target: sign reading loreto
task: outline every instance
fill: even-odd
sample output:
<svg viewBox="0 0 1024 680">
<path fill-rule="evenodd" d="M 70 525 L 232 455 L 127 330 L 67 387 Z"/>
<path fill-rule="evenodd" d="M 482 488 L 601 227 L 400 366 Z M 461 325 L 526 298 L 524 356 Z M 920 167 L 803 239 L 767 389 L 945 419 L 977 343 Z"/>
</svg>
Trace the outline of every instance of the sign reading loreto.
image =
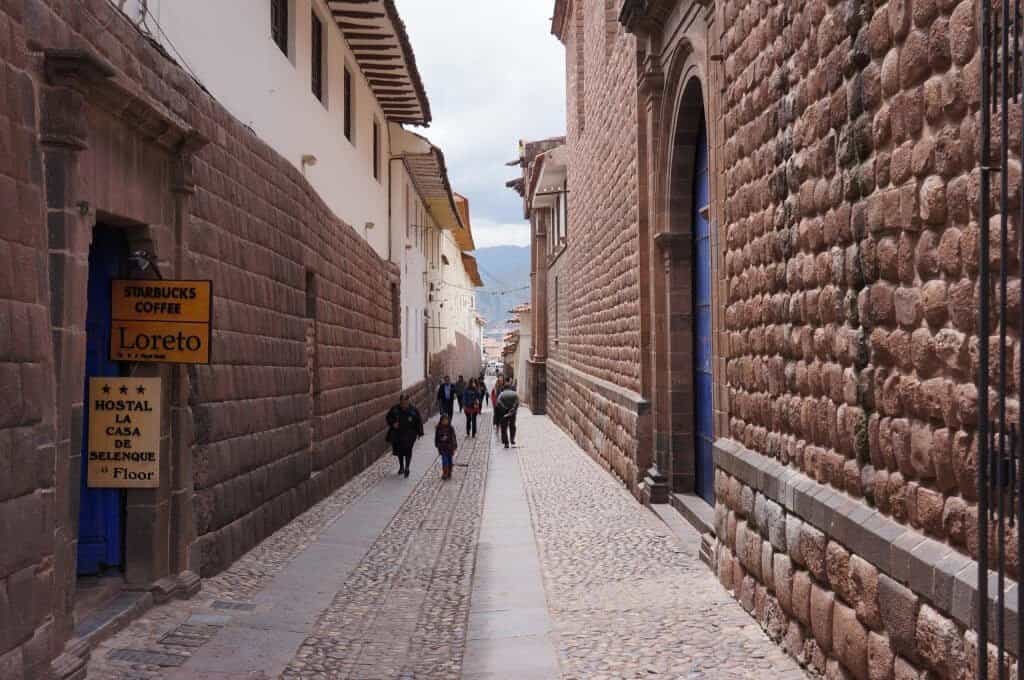
<svg viewBox="0 0 1024 680">
<path fill-rule="evenodd" d="M 110 359 L 118 361 L 205 364 L 210 363 L 210 325 L 212 309 L 212 285 L 210 281 L 130 280 L 113 280 L 112 285 L 112 319 Z"/>
<path fill-rule="evenodd" d="M 159 461 L 161 418 L 161 378 L 92 377 L 89 384 L 88 447 L 87 471 L 89 488 L 155 488 L 159 486 Z"/>
</svg>

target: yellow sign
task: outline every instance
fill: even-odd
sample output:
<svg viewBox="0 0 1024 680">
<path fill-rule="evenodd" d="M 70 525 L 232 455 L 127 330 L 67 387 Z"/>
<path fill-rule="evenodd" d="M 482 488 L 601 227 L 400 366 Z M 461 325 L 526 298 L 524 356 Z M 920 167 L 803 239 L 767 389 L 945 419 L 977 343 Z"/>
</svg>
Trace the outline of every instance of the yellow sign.
<svg viewBox="0 0 1024 680">
<path fill-rule="evenodd" d="M 112 317 L 110 359 L 117 361 L 201 364 L 210 363 L 210 324 L 212 313 L 212 283 L 207 281 L 141 280 L 113 280 L 112 285 Z"/>
<path fill-rule="evenodd" d="M 119 280 L 113 280 L 112 285 L 112 300 L 113 318 L 120 320 L 194 322 L 192 323 L 209 323 L 211 319 L 212 286 L 210 281 Z"/>
<path fill-rule="evenodd" d="M 161 418 L 161 378 L 92 377 L 89 384 L 87 473 L 89 488 L 155 488 L 159 486 L 159 461 Z"/>
<path fill-rule="evenodd" d="M 209 325 L 196 323 L 126 321 L 112 320 L 110 355 L 111 359 L 116 361 L 209 364 L 210 350 L 210 338 Z"/>
</svg>

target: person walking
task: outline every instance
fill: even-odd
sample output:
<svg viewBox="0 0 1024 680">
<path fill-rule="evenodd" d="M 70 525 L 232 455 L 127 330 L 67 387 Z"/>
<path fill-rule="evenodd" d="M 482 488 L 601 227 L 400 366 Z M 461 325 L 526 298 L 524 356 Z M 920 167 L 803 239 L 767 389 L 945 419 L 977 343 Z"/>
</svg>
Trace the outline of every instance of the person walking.
<svg viewBox="0 0 1024 680">
<path fill-rule="evenodd" d="M 475 438 L 477 433 L 477 418 L 482 408 L 482 402 L 484 391 L 481 390 L 475 378 L 470 380 L 469 384 L 466 389 L 463 396 L 464 404 L 464 412 L 466 416 L 466 434 L 467 438 L 471 436 Z"/>
<path fill-rule="evenodd" d="M 408 395 L 402 394 L 398 404 L 391 408 L 386 416 L 386 420 L 389 427 L 387 441 L 391 443 L 394 455 L 399 459 L 399 474 L 407 478 L 409 474 L 409 465 L 411 461 L 412 450 L 416 440 L 424 434 L 422 418 L 416 407 L 411 404 Z"/>
<path fill-rule="evenodd" d="M 463 412 L 464 404 L 463 394 L 468 386 L 463 375 L 459 375 L 455 387 L 455 395 L 460 413 Z"/>
<path fill-rule="evenodd" d="M 439 406 L 439 410 L 442 415 L 447 414 L 450 419 L 453 415 L 453 404 L 455 396 L 455 388 L 450 381 L 450 377 L 446 375 L 438 389 L 437 394 L 437 401 Z"/>
<path fill-rule="evenodd" d="M 519 405 L 519 398 L 513 384 L 509 383 L 503 387 L 495 403 L 495 410 L 499 414 L 499 424 L 502 442 L 505 448 L 509 448 L 510 443 L 515 447 L 516 429 L 516 418 Z"/>
<path fill-rule="evenodd" d="M 490 395 L 490 402 L 494 410 L 493 411 L 492 421 L 496 435 L 499 427 L 499 419 L 497 403 L 497 398 L 503 389 L 504 383 L 503 378 L 499 376 L 496 380 L 495 385 L 492 389 Z"/>
<path fill-rule="evenodd" d="M 457 439 L 454 427 L 452 427 L 450 419 L 447 415 L 442 415 L 435 431 L 435 445 L 438 451 L 442 461 L 442 479 L 446 480 L 450 479 L 453 465 L 453 457 L 457 448 Z"/>
</svg>

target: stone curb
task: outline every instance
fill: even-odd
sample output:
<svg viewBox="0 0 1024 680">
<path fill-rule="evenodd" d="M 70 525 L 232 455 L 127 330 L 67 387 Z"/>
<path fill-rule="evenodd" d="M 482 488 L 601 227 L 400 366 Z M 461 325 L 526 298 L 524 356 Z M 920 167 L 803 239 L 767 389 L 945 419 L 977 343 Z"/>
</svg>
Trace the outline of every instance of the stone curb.
<svg viewBox="0 0 1024 680">
<path fill-rule="evenodd" d="M 905 585 L 941 612 L 970 629 L 977 629 L 978 589 L 978 563 L 949 546 L 901 524 L 861 502 L 821 484 L 801 473 L 744 447 L 734 440 L 720 439 L 714 443 L 714 460 L 717 467 L 784 506 L 787 511 L 813 526 L 857 555 L 870 562 L 884 574 Z M 1005 642 L 1007 649 L 1016 649 L 1019 615 L 1017 604 L 1018 585 L 1013 583 L 1005 589 Z M 989 571 L 989 630 L 995 631 L 997 576 Z"/>
</svg>

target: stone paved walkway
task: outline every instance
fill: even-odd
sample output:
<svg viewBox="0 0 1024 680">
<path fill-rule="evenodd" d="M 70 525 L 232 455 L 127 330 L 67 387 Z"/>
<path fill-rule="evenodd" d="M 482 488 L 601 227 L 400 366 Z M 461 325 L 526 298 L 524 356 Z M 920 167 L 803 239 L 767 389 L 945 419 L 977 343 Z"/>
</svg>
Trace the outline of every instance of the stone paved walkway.
<svg viewBox="0 0 1024 680">
<path fill-rule="evenodd" d="M 676 536 L 583 453 L 546 418 L 521 413 L 519 448 L 504 450 L 490 434 L 489 415 L 482 417 L 479 437 L 461 445 L 454 480 L 441 483 L 432 450 L 433 423 L 417 447 L 410 480 L 396 478 L 390 455 L 271 537 L 221 575 L 204 581 L 202 592 L 190 601 L 176 601 L 156 608 L 93 651 L 88 677 L 113 680 L 297 678 L 523 680 L 554 678 L 585 680 L 640 678 L 804 678 L 796 664 L 770 642 L 697 557 L 698 535 Z"/>
</svg>

